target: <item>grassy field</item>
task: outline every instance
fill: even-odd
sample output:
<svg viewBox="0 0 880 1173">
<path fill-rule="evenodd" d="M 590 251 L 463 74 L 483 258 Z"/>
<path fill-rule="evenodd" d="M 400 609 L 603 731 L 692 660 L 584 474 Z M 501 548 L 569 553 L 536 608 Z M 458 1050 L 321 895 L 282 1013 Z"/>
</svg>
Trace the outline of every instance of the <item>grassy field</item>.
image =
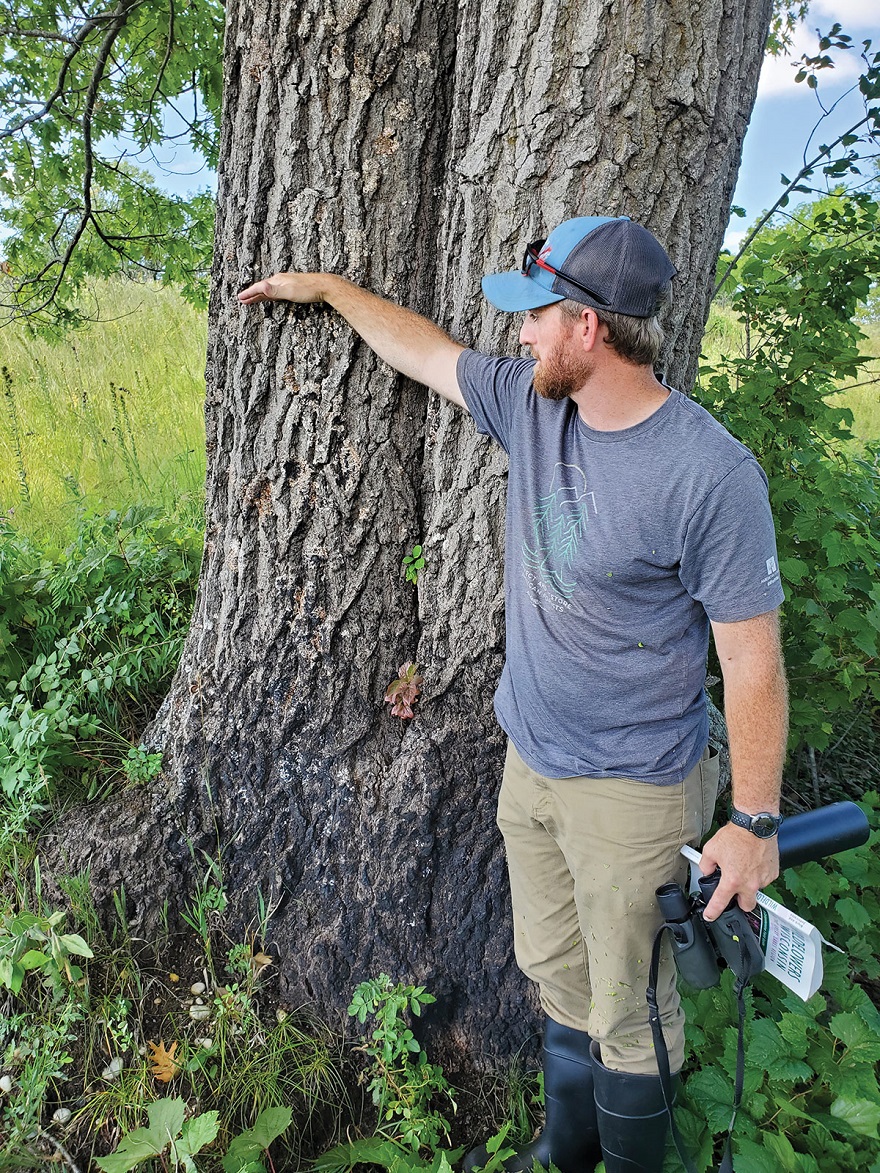
<svg viewBox="0 0 880 1173">
<path fill-rule="evenodd" d="M 205 468 L 203 410 L 206 315 L 190 307 L 174 292 L 155 285 L 119 280 L 100 284 L 95 293 L 96 316 L 106 318 L 55 343 L 32 337 L 18 324 L 0 329 L 0 512 L 11 513 L 14 527 L 53 546 L 65 543 L 80 504 L 117 509 L 138 502 L 201 519 Z"/>
</svg>

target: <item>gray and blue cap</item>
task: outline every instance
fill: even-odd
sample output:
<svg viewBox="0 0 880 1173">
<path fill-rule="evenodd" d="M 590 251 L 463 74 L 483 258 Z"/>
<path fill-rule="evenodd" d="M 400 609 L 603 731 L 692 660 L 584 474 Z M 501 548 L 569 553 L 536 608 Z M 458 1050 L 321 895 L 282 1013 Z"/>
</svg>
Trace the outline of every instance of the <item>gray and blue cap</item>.
<svg viewBox="0 0 880 1173">
<path fill-rule="evenodd" d="M 644 318 L 656 314 L 662 294 L 677 271 L 661 245 L 649 230 L 625 217 L 579 217 L 562 222 L 548 237 L 527 246 L 521 269 L 484 276 L 481 284 L 485 296 L 498 309 L 515 312 L 538 308 L 569 298 L 606 311 Z"/>
</svg>

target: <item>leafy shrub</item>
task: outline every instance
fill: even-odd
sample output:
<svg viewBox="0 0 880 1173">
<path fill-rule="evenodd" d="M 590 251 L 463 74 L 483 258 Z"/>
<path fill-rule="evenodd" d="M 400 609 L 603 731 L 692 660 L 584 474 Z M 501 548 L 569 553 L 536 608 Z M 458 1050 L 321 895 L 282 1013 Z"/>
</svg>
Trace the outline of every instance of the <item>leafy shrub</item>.
<svg viewBox="0 0 880 1173">
<path fill-rule="evenodd" d="M 47 915 L 39 915 L 25 911 L 3 914 L 0 918 L 0 984 L 15 995 L 19 994 L 27 972 L 36 971 L 42 974 L 44 985 L 51 990 L 56 1001 L 63 999 L 68 984 L 78 982 L 83 976 L 81 968 L 71 962 L 71 956 L 92 957 L 92 951 L 80 935 L 60 932 L 66 914 L 62 909 Z"/>
<path fill-rule="evenodd" d="M 768 476 L 777 530 L 780 569 L 785 583 L 784 644 L 791 686 L 792 741 L 827 749 L 840 718 L 862 699 L 880 699 L 880 485 L 877 450 L 853 456 L 850 412 L 832 401 L 840 380 L 854 379 L 867 359 L 858 352 L 863 334 L 854 317 L 880 275 L 880 239 L 876 231 L 880 205 L 866 193 L 859 192 L 827 198 L 782 227 L 763 230 L 738 268 L 732 303 L 744 330 L 744 352 L 701 367 L 701 384 L 694 395 L 756 454 Z"/>
<path fill-rule="evenodd" d="M 40 809 L 63 782 L 76 782 L 92 794 L 115 773 L 143 779 L 156 769 L 156 762 L 139 750 L 125 756 L 160 699 L 178 661 L 193 602 L 202 535 L 150 508 L 132 508 L 123 515 L 83 513 L 74 543 L 55 560 L 16 533 L 7 520 L 0 525 L 0 759 L 0 792 L 11 831 L 21 826 Z"/>
<path fill-rule="evenodd" d="M 398 1139 L 416 1152 L 423 1147 L 433 1148 L 448 1131 L 448 1122 L 434 1105 L 437 1099 L 446 1100 L 456 1110 L 452 1092 L 440 1067 L 430 1063 L 406 1021 L 408 1012 L 419 1017 L 424 1006 L 434 1002 L 435 998 L 422 987 L 392 983 L 387 974 L 380 974 L 377 979 L 361 983 L 354 992 L 348 1012 L 363 1025 L 369 1015 L 375 1018 L 376 1026 L 362 1048 L 372 1060 L 369 1089 L 380 1114 L 379 1133 L 394 1139 Z"/>
</svg>

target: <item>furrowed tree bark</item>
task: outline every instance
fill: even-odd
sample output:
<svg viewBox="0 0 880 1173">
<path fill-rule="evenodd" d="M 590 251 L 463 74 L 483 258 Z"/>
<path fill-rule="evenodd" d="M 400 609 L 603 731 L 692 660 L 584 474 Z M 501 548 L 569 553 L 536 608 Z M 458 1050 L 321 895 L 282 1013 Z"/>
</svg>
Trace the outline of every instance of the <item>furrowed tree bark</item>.
<svg viewBox="0 0 880 1173">
<path fill-rule="evenodd" d="M 56 866 L 91 866 L 95 889 L 108 893 L 123 880 L 133 921 L 148 936 L 166 897 L 179 905 L 205 853 L 221 857 L 232 922 L 244 938 L 261 894 L 275 909 L 269 932 L 285 996 L 333 1018 L 342 1012 L 356 983 L 381 971 L 426 985 L 439 999 L 426 1024 L 433 1056 L 459 1072 L 496 1064 L 516 1052 L 534 1030 L 536 1001 L 513 963 L 503 852 L 493 821 L 503 743 L 490 703 L 503 660 L 503 461 L 463 414 L 394 375 L 329 310 L 276 305 L 242 310 L 234 294 L 259 276 L 290 268 L 337 271 L 433 318 L 466 344 L 516 354 L 516 322 L 493 311 L 478 293 L 483 272 L 516 265 L 525 244 L 571 214 L 628 214 L 654 229 L 679 267 L 665 362 L 669 382 L 689 390 L 770 17 L 770 1 L 594 0 L 336 0 L 233 0 L 229 7 L 225 105 L 207 377 L 207 536 L 198 601 L 180 669 L 149 737 L 165 751 L 162 785 L 138 799 L 77 813 L 55 837 Z M 406 660 L 417 660 L 426 681 L 412 722 L 390 716 L 384 690 Z M 418 541 L 428 562 L 415 589 L 401 575 L 402 557 Z"/>
</svg>

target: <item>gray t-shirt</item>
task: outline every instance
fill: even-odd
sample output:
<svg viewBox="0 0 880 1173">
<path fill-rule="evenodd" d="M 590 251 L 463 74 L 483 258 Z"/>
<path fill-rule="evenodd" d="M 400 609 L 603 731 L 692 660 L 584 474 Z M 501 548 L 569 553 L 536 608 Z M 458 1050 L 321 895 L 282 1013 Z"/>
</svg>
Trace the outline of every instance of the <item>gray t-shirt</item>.
<svg viewBox="0 0 880 1173">
<path fill-rule="evenodd" d="M 493 437 L 509 454 L 505 558 L 506 662 L 495 700 L 496 716 L 528 765 L 547 777 L 622 776 L 661 785 L 679 783 L 698 761 L 709 735 L 704 687 L 710 621 L 740 621 L 775 609 L 783 599 L 765 476 L 754 457 L 705 410 L 675 390 L 647 420 L 621 431 L 596 431 L 583 422 L 573 401 L 544 401 L 532 388 L 533 360 L 496 358 L 465 350 L 458 362 L 458 382 L 479 431 Z"/>
</svg>

